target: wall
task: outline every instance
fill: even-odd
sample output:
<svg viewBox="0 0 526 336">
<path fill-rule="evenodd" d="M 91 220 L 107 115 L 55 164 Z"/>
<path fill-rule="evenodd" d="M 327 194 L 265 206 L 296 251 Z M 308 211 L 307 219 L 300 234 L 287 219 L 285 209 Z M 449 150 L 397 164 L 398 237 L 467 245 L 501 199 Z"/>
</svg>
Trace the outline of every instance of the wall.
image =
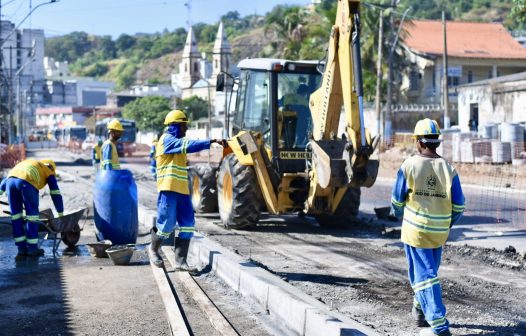
<svg viewBox="0 0 526 336">
<path fill-rule="evenodd" d="M 459 111 L 459 124 L 463 132 L 469 132 L 468 124 L 470 117 L 470 104 L 478 104 L 479 112 L 479 131 L 481 125 L 492 123 L 511 122 L 517 122 L 526 121 L 526 80 L 514 82 L 487 84 L 484 85 L 470 86 L 458 89 L 459 93 L 459 101 L 458 105 Z"/>
</svg>

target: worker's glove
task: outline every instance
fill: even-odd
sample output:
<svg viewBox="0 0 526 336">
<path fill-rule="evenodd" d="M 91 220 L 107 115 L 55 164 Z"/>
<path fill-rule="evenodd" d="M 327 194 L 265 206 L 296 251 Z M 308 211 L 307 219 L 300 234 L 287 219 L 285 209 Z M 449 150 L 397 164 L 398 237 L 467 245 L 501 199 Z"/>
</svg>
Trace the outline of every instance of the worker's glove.
<svg viewBox="0 0 526 336">
<path fill-rule="evenodd" d="M 58 212 L 58 217 L 63 217 L 64 213 L 63 215 L 63 212 Z"/>
<path fill-rule="evenodd" d="M 211 141 L 214 143 L 220 144 L 223 147 L 225 148 L 228 147 L 228 143 L 226 139 L 215 139 Z"/>
</svg>

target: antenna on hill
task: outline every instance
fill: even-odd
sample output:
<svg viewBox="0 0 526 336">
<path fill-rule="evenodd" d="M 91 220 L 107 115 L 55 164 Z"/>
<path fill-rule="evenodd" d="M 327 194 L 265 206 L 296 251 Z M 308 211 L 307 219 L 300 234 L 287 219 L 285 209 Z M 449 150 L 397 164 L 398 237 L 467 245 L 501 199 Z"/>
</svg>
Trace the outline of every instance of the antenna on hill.
<svg viewBox="0 0 526 336">
<path fill-rule="evenodd" d="M 192 7 L 192 0 L 187 0 L 184 4 L 185 7 L 187 7 L 187 22 L 186 20 L 188 31 L 192 25 L 191 17 Z"/>
</svg>

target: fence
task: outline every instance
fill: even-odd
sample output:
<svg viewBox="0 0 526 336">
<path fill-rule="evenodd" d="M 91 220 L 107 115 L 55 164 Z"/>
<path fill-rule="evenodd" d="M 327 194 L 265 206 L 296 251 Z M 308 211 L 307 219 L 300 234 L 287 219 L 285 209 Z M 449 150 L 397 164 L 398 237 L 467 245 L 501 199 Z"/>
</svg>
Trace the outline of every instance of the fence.
<svg viewBox="0 0 526 336">
<path fill-rule="evenodd" d="M 526 229 L 526 147 L 524 141 L 510 142 L 504 142 L 494 139 L 481 139 L 474 133 L 469 134 L 457 133 L 457 135 L 444 135 L 444 139 L 439 148 L 439 154 L 451 162 L 457 171 L 464 189 L 466 200 L 466 209 L 464 222 L 475 224 L 487 224 L 490 230 L 497 229 L 503 224 L 519 229 Z M 370 189 L 363 189 L 362 193 L 366 199 L 377 200 L 382 200 L 383 205 L 390 203 L 391 185 L 401 164 L 406 158 L 415 153 L 415 144 L 410 133 L 397 133 L 394 138 L 394 146 L 386 151 L 379 154 L 381 167 L 379 176 L 385 178 L 382 185 L 382 178 Z M 380 201 L 376 201 L 377 206 L 381 205 Z"/>
<path fill-rule="evenodd" d="M 11 168 L 15 166 L 19 162 L 26 158 L 26 152 L 25 147 L 22 143 L 18 145 L 3 145 L 0 148 L 0 168 Z"/>
</svg>

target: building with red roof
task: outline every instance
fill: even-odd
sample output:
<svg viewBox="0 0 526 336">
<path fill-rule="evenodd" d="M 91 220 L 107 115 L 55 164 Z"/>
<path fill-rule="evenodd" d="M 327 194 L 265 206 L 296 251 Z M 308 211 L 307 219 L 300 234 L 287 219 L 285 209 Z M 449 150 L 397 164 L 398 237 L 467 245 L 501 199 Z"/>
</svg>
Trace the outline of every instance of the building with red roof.
<svg viewBox="0 0 526 336">
<path fill-rule="evenodd" d="M 447 26 L 448 81 L 449 87 L 449 99 L 454 112 L 456 108 L 457 99 L 455 87 L 473 82 L 526 71 L 526 49 L 512 37 L 501 23 L 475 23 L 448 21 Z M 398 78 L 400 82 L 398 102 L 406 104 L 440 104 L 442 95 L 443 34 L 442 21 L 414 20 L 404 24 L 402 45 L 405 53 L 406 60 L 409 65 Z M 452 121 L 456 122 L 456 116 L 452 114 Z"/>
</svg>

